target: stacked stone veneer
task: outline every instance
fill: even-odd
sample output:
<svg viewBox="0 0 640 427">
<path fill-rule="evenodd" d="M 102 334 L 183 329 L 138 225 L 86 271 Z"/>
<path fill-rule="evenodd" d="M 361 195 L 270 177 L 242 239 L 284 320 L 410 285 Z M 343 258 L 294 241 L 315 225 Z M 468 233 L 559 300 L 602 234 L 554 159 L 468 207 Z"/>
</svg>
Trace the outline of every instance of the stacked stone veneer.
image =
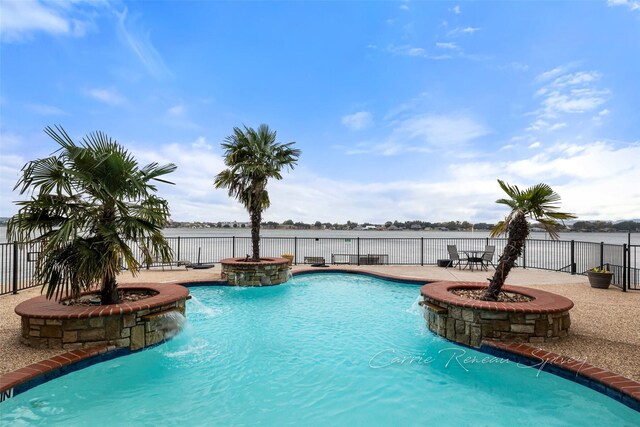
<svg viewBox="0 0 640 427">
<path fill-rule="evenodd" d="M 74 349 L 110 345 L 118 347 L 128 347 L 133 351 L 156 344 L 176 334 L 181 326 L 175 313 L 185 314 L 185 302 L 189 295 L 188 289 L 178 285 L 137 284 L 119 287 L 140 290 L 148 290 L 158 292 L 155 296 L 134 302 L 102 306 L 66 306 L 41 296 L 23 302 L 16 307 L 15 312 L 22 317 L 21 340 L 24 344 L 37 348 L 51 348 Z"/>
<path fill-rule="evenodd" d="M 228 284 L 242 286 L 265 286 L 281 284 L 287 281 L 289 276 L 289 261 L 284 258 L 261 258 L 261 262 L 244 261 L 246 258 L 231 258 L 221 260 L 222 270 L 222 279 L 227 281 Z"/>
<path fill-rule="evenodd" d="M 534 299 L 528 302 L 513 303 L 491 302 L 475 300 L 453 294 L 451 289 L 475 289 L 486 288 L 484 284 L 465 282 L 433 282 L 422 287 L 421 292 L 424 298 L 423 305 L 426 309 L 425 316 L 429 330 L 452 341 L 475 347 L 480 347 L 481 342 L 486 339 L 509 342 L 539 343 L 567 336 L 570 325 L 569 310 L 574 306 L 571 300 L 558 295 L 534 289 L 510 286 L 504 286 L 502 290 L 526 295 Z"/>
</svg>

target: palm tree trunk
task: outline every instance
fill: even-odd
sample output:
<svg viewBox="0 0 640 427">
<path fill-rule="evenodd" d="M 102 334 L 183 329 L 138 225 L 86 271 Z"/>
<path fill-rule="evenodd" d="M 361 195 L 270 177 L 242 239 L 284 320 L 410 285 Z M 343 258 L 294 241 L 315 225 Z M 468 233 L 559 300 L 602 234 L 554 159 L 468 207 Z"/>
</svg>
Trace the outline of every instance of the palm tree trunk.
<svg viewBox="0 0 640 427">
<path fill-rule="evenodd" d="M 260 245 L 260 235 L 261 215 L 261 211 L 255 207 L 251 212 L 250 218 L 251 220 L 251 227 L 252 249 L 252 259 L 255 263 L 260 261 L 259 245 Z"/>
<path fill-rule="evenodd" d="M 496 301 L 501 290 L 504 284 L 505 279 L 521 254 L 529 232 L 528 225 L 524 214 L 518 213 L 509 225 L 508 234 L 508 242 L 500 259 L 492 279 L 490 280 L 489 285 L 481 300 L 490 301 Z"/>
<path fill-rule="evenodd" d="M 119 303 L 119 297 L 117 288 L 117 284 L 115 276 L 110 272 L 105 274 L 102 284 L 101 289 L 101 305 L 115 304 Z"/>
</svg>

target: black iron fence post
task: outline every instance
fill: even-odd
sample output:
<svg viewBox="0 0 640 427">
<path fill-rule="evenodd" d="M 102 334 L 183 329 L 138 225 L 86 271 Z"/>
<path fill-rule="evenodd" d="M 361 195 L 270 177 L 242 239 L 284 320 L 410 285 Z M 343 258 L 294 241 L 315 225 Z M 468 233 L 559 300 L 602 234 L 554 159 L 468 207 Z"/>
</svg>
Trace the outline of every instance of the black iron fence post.
<svg viewBox="0 0 640 427">
<path fill-rule="evenodd" d="M 146 268 L 147 270 L 150 269 L 151 263 L 149 259 L 147 259 Z M 150 238 L 147 238 L 146 241 L 146 247 L 149 248 L 150 244 Z"/>
<path fill-rule="evenodd" d="M 236 255 L 234 254 L 236 253 L 235 248 L 236 244 L 235 246 L 235 236 L 232 236 L 232 258 L 235 258 Z"/>
<path fill-rule="evenodd" d="M 604 242 L 601 242 L 600 245 L 600 269 L 603 269 L 604 259 Z"/>
<path fill-rule="evenodd" d="M 574 275 L 576 274 L 575 252 L 575 241 L 573 240 L 571 240 L 570 252 L 571 254 L 571 264 L 570 262 L 571 268 L 571 274 Z"/>
<path fill-rule="evenodd" d="M 177 250 L 176 261 L 178 261 L 182 258 L 180 256 L 181 248 L 181 238 L 179 235 L 177 238 Z"/>
<path fill-rule="evenodd" d="M 631 256 L 632 245 L 631 244 L 631 233 L 629 230 L 628 234 L 627 251 L 627 287 L 631 287 L 631 273 L 632 269 Z M 638 285 L 637 281 L 633 282 L 636 286 Z M 625 289 L 623 285 L 623 291 L 626 291 L 626 287 Z M 637 274 L 637 270 L 635 273 Z"/>
<path fill-rule="evenodd" d="M 357 264 L 359 267 L 360 263 L 360 237 L 357 237 Z"/>
<path fill-rule="evenodd" d="M 420 243 L 421 247 L 421 266 L 424 266 L 424 237 L 421 237 Z"/>
<path fill-rule="evenodd" d="M 631 265 L 627 263 L 627 255 L 628 251 L 630 254 L 630 248 L 626 245 L 628 244 L 623 244 L 623 265 L 622 267 L 623 271 L 623 275 L 622 292 L 626 292 L 627 288 L 627 284 L 628 276 L 630 279 L 630 269 L 626 268 Z"/>
<path fill-rule="evenodd" d="M 526 250 L 527 248 L 526 243 L 523 247 L 523 268 L 526 269 Z"/>
<path fill-rule="evenodd" d="M 297 236 L 294 236 L 294 260 L 296 266 L 297 264 Z"/>
<path fill-rule="evenodd" d="M 14 241 L 13 246 L 13 276 L 12 280 L 13 290 L 13 294 L 17 294 L 18 292 L 18 273 L 19 275 L 18 266 L 18 243 Z"/>
</svg>

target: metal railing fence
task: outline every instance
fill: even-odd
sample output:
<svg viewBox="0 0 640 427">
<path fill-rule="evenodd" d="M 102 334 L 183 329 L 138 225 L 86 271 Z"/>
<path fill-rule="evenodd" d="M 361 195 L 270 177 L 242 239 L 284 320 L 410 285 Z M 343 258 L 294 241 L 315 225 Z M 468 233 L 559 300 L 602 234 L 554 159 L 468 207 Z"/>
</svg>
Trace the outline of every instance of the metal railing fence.
<svg viewBox="0 0 640 427">
<path fill-rule="evenodd" d="M 276 257 L 286 253 L 294 255 L 294 264 L 305 263 L 305 258 L 313 259 L 323 258 L 328 264 L 334 259 L 347 260 L 351 263 L 371 263 L 374 258 L 376 263 L 399 265 L 436 265 L 439 259 L 447 259 L 447 245 L 456 245 L 459 252 L 470 250 L 483 250 L 488 245 L 495 246 L 496 250 L 493 261 L 497 265 L 507 238 L 419 238 L 307 237 L 261 237 L 261 256 Z M 581 274 L 594 267 L 605 267 L 614 273 L 613 284 L 623 289 L 640 289 L 639 245 L 632 245 L 628 244 L 620 245 L 577 241 L 533 239 L 528 239 L 522 255 L 517 261 L 517 267 L 568 272 L 572 274 Z M 243 257 L 251 253 L 251 237 L 217 237 L 166 237 L 172 250 L 174 262 L 203 263 L 216 263 L 225 258 Z M 2 243 L 0 247 L 0 295 L 35 286 L 33 275 L 39 249 L 37 244 L 15 243 Z M 143 263 L 142 253 L 134 248 L 134 255 Z M 161 263 L 146 265 L 150 268 Z"/>
</svg>

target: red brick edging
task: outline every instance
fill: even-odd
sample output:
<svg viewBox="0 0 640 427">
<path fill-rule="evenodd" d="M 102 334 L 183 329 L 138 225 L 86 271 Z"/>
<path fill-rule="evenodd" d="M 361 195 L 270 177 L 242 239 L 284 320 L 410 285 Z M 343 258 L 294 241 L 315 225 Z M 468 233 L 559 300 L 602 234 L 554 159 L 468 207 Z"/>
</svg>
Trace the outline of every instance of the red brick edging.
<svg viewBox="0 0 640 427">
<path fill-rule="evenodd" d="M 4 396 L 7 391 L 17 386 L 44 376 L 49 373 L 72 365 L 87 359 L 107 353 L 116 349 L 116 346 L 105 346 L 83 349 L 78 349 L 63 353 L 4 374 L 0 375 L 0 395 Z"/>
<path fill-rule="evenodd" d="M 511 303 L 474 300 L 449 292 L 453 289 L 482 289 L 487 287 L 487 284 L 476 282 L 461 282 L 439 281 L 426 285 L 421 288 L 421 293 L 423 296 L 449 304 L 467 308 L 518 313 L 529 313 L 533 314 L 548 313 L 557 313 L 567 311 L 573 307 L 573 302 L 567 298 L 562 296 L 541 290 L 516 286 L 504 285 L 502 291 L 517 293 L 533 298 L 533 301 L 525 302 L 517 302 Z"/>
<path fill-rule="evenodd" d="M 137 301 L 105 306 L 64 306 L 53 300 L 49 300 L 44 296 L 40 296 L 21 302 L 15 309 L 16 315 L 49 319 L 75 319 L 108 316 L 116 314 L 127 314 L 139 311 L 154 309 L 188 296 L 188 290 L 180 286 L 169 287 L 162 284 L 152 283 L 120 284 L 118 289 L 141 290 L 153 290 L 159 294 Z"/>
</svg>

